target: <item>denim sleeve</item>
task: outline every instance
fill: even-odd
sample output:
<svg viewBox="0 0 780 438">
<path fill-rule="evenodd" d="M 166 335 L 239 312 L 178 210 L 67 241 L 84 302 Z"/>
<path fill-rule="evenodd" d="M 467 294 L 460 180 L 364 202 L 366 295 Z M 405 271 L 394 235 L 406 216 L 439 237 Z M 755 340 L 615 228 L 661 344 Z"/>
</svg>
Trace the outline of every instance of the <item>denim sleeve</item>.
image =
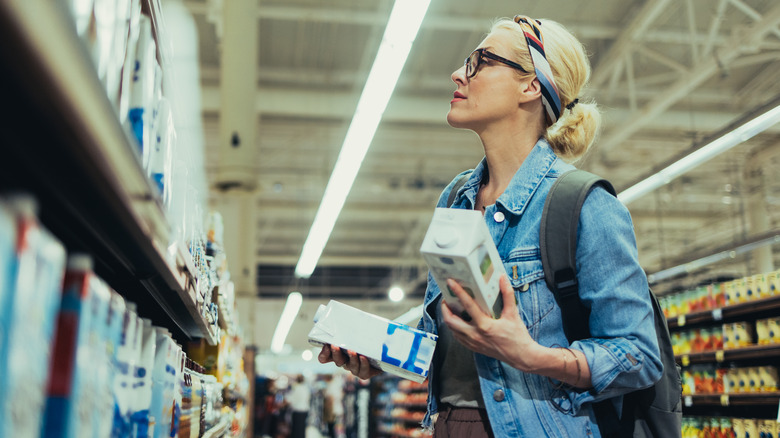
<svg viewBox="0 0 780 438">
<path fill-rule="evenodd" d="M 576 255 L 580 297 L 584 305 L 591 310 L 589 321 L 591 338 L 574 342 L 571 347 L 584 353 L 591 372 L 592 389 L 588 391 L 570 388 L 568 396 L 575 414 L 583 403 L 599 401 L 651 386 L 660 379 L 663 369 L 655 331 L 653 310 L 646 276 L 638 261 L 636 242 L 630 215 L 625 206 L 600 187 L 596 187 L 587 198 L 582 209 L 579 222 L 578 243 Z"/>
</svg>

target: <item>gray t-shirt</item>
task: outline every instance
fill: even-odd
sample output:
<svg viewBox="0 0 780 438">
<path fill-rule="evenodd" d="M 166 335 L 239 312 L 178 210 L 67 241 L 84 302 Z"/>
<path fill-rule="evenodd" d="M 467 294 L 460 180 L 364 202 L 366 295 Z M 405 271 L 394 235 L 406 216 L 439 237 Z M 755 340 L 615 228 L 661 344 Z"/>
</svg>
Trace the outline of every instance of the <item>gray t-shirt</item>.
<svg viewBox="0 0 780 438">
<path fill-rule="evenodd" d="M 448 404 L 456 407 L 485 408 L 480 388 L 479 380 L 474 359 L 474 353 L 455 339 L 451 331 L 444 322 L 441 313 L 441 306 L 442 298 L 438 297 L 436 305 L 436 318 L 438 330 L 438 337 L 436 349 L 434 355 L 434 368 L 437 379 L 434 383 L 434 390 L 441 404 Z"/>
</svg>

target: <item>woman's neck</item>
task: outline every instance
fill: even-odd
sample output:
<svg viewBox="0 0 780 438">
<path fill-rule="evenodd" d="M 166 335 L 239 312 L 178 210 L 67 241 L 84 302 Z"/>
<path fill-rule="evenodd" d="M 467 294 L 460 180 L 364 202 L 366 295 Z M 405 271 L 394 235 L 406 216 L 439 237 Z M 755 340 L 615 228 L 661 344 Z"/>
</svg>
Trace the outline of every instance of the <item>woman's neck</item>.
<svg viewBox="0 0 780 438">
<path fill-rule="evenodd" d="M 504 191 L 535 145 L 538 140 L 538 135 L 525 130 L 520 132 L 509 133 L 499 132 L 494 135 L 485 132 L 480 135 L 485 152 L 488 176 L 482 189 L 489 194 L 493 194 L 492 198 L 497 198 Z"/>
</svg>

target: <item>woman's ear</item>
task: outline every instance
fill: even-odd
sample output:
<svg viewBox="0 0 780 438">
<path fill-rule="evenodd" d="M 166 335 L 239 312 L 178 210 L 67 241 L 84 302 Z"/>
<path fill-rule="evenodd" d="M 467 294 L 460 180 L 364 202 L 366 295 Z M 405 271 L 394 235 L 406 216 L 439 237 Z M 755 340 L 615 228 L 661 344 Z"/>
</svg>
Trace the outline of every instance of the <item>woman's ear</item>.
<svg viewBox="0 0 780 438">
<path fill-rule="evenodd" d="M 535 76 L 532 78 L 528 78 L 521 80 L 519 85 L 520 97 L 520 103 L 523 103 L 539 99 L 541 98 L 541 86 L 539 80 Z"/>
</svg>

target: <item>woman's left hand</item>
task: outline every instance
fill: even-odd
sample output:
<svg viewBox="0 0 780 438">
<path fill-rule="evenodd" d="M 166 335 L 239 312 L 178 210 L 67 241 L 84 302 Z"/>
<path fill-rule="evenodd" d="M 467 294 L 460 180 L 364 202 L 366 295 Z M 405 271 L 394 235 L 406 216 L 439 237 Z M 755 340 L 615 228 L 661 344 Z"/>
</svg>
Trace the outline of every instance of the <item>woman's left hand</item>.
<svg viewBox="0 0 780 438">
<path fill-rule="evenodd" d="M 534 360 L 538 356 L 537 351 L 541 346 L 532 339 L 519 313 L 513 289 L 507 277 L 503 275 L 500 279 L 499 284 L 503 300 L 503 309 L 499 319 L 494 319 L 483 311 L 474 300 L 463 289 L 458 283 L 450 279 L 448 283 L 449 287 L 455 294 L 464 308 L 471 318 L 468 322 L 453 313 L 444 301 L 441 307 L 444 321 L 452 331 L 455 338 L 465 346 L 471 350 L 504 362 L 522 371 L 534 371 L 538 366 Z"/>
</svg>

